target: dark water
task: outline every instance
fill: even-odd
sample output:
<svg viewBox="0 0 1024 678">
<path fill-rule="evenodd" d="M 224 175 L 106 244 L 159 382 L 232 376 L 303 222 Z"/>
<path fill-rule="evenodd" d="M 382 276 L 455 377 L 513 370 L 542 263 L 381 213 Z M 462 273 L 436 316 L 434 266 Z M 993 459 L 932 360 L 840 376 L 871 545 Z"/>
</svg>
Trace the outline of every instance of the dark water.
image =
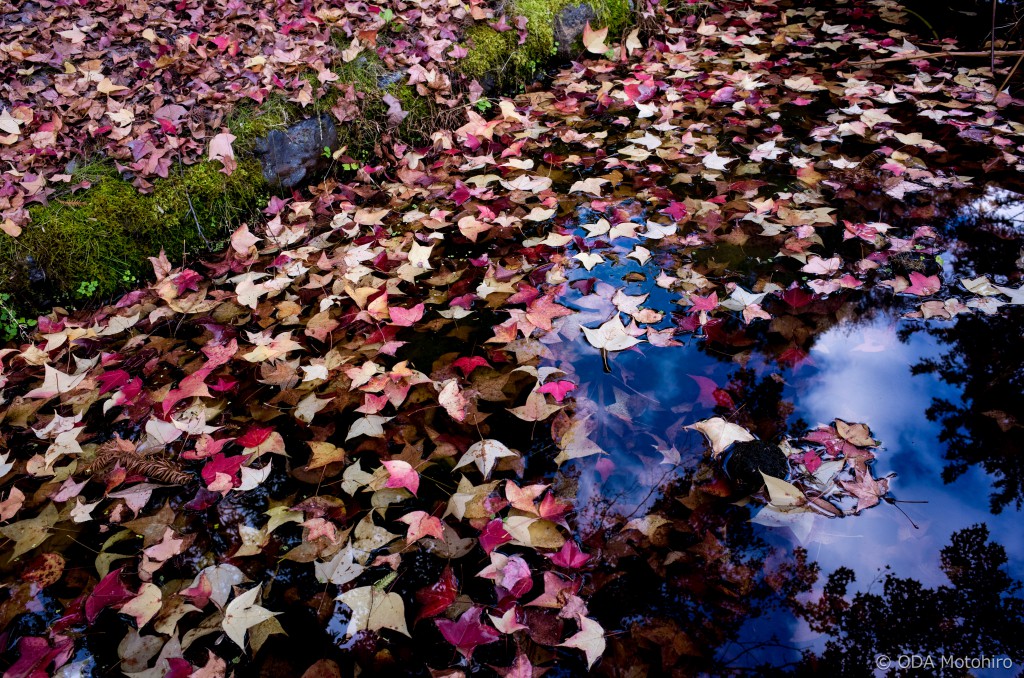
<svg viewBox="0 0 1024 678">
<path fill-rule="evenodd" d="M 548 343 L 549 362 L 580 379 L 577 401 L 592 401 L 587 411 L 596 423 L 592 437 L 610 454 L 579 476 L 576 524 L 586 544 L 627 521 L 666 509 L 684 491 L 705 448 L 702 436 L 679 425 L 726 413 L 741 419 L 764 439 L 773 440 L 840 419 L 867 423 L 880 443 L 874 477 L 890 477 L 890 502 L 839 520 L 806 512 L 793 527 L 741 526 L 746 507 L 730 515 L 735 530 L 727 541 L 729 566 L 785 562 L 802 549 L 824 575 L 845 568 L 856 578 L 846 592 L 887 596 L 886 577 L 936 591 L 952 584 L 942 556 L 954 535 L 984 525 L 990 542 L 1006 553 L 1005 573 L 1015 580 L 1024 579 L 1024 535 L 1020 528 L 1024 429 L 1018 424 L 1024 402 L 1024 359 L 1018 351 L 1024 334 L 1024 316 L 1019 308 L 1004 307 L 1002 314 L 941 321 L 904 318 L 909 307 L 899 299 L 876 294 L 867 307 L 852 300 L 790 311 L 807 322 L 805 336 L 788 345 L 748 325 L 746 342 L 734 336 L 723 343 L 699 334 L 679 339 L 683 345 L 661 348 L 645 344 L 613 355 L 607 374 L 598 355 L 582 338 Z M 820 600 L 823 579 L 795 595 L 783 587 L 745 608 L 715 623 L 738 622 L 712 654 L 690 664 L 686 671 L 831 670 L 843 665 L 815 660 L 840 633 L 823 618 L 792 613 L 793 600 Z M 1024 202 L 1015 194 L 992 186 L 981 196 L 968 196 L 942 226 L 949 248 L 941 254 L 943 280 L 949 283 L 984 272 L 1013 277 L 1024 225 Z M 628 590 L 603 609 L 600 590 L 594 605 L 613 626 L 658 626 L 666 619 L 674 619 L 673 632 L 698 634 L 706 622 L 662 608 L 691 607 L 704 613 L 713 600 L 694 603 L 693 579 L 666 575 L 656 587 L 649 581 Z M 888 624 L 940 624 L 950 616 L 982 616 L 977 599 L 957 588 L 940 615 L 902 607 L 893 597 Z M 914 651 L 891 658 L 932 676 L 930 663 L 957 654 L 936 636 Z M 652 294 L 643 306 L 666 311 L 664 326 L 672 326 L 670 296 L 646 281 L 624 287 L 627 294 Z M 627 271 L 644 272 L 652 279 L 658 272 L 631 262 L 598 279 L 597 294 L 609 297 Z M 1008 661 L 1008 646 L 983 634 L 974 638 L 974 657 L 1001 657 Z M 871 635 L 848 641 L 870 657 L 885 651 L 885 642 Z M 622 572 L 619 581 L 658 575 L 628 557 L 610 566 L 638 566 L 639 573 Z M 1001 663 L 991 664 L 978 675 L 1008 673 Z M 679 661 L 663 652 L 664 668 Z M 633 597 L 625 615 L 615 608 Z M 873 625 L 883 620 L 861 619 L 860 624 Z M 1009 584 L 993 601 L 1013 590 Z M 675 457 L 660 454 L 670 447 Z M 1019 629 L 1019 613 L 1011 622 Z"/>
</svg>

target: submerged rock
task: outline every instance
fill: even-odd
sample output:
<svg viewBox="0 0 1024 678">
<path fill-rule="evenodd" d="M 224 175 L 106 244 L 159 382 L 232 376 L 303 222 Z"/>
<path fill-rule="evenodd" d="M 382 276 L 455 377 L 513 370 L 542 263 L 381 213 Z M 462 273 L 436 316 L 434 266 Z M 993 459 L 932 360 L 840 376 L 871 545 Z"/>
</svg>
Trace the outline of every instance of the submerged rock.
<svg viewBox="0 0 1024 678">
<path fill-rule="evenodd" d="M 745 496 L 756 492 L 765 484 L 761 473 L 778 478 L 784 478 L 790 473 L 787 458 L 780 447 L 760 440 L 735 442 L 726 450 L 722 466 L 739 493 Z"/>
<path fill-rule="evenodd" d="M 283 130 L 272 130 L 265 136 L 255 141 L 255 152 L 260 162 L 264 179 L 271 187 L 289 190 L 300 185 L 326 166 L 331 160 L 325 156 L 324 148 L 329 148 L 331 152 L 337 149 L 338 132 L 334 122 L 329 115 L 306 119 Z"/>
</svg>

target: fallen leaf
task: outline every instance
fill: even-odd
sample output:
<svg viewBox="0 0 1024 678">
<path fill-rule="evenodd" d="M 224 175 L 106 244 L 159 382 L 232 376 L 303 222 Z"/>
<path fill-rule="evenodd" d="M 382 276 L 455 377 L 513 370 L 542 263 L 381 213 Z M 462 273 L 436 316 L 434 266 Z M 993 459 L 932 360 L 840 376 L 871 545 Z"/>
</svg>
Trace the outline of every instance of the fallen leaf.
<svg viewBox="0 0 1024 678">
<path fill-rule="evenodd" d="M 442 619 L 435 620 L 436 626 L 446 640 L 458 649 L 460 653 L 468 659 L 472 658 L 473 653 L 478 646 L 495 642 L 501 637 L 496 629 L 481 623 L 480 619 L 484 608 L 477 606 L 473 606 L 464 612 L 457 621 Z"/>
<path fill-rule="evenodd" d="M 231 640 L 243 650 L 245 650 L 245 638 L 247 630 L 273 617 L 279 613 L 270 611 L 257 604 L 256 600 L 259 595 L 261 586 L 258 585 L 237 596 L 227 605 L 221 625 L 224 631 Z"/>
<path fill-rule="evenodd" d="M 485 439 L 475 443 L 468 448 L 454 468 L 457 469 L 474 462 L 485 479 L 487 479 L 497 460 L 501 458 L 518 456 L 518 454 L 496 439 Z"/>
<path fill-rule="evenodd" d="M 345 636 L 348 637 L 362 630 L 378 631 L 382 629 L 390 629 L 410 637 L 405 618 L 404 602 L 399 594 L 380 590 L 374 586 L 363 586 L 343 593 L 336 598 L 352 610 Z"/>
<path fill-rule="evenodd" d="M 715 417 L 686 426 L 684 428 L 700 431 L 707 439 L 712 447 L 713 455 L 717 457 L 734 442 L 751 441 L 755 439 L 751 433 L 739 425 L 731 423 L 719 417 Z"/>
<path fill-rule="evenodd" d="M 582 37 L 582 41 L 587 51 L 593 54 L 601 55 L 608 51 L 608 47 L 604 44 L 608 34 L 608 29 L 607 27 L 596 30 L 592 29 L 589 20 L 585 25 Z"/>
<path fill-rule="evenodd" d="M 580 629 L 577 633 L 559 645 L 563 647 L 570 647 L 582 650 L 586 656 L 589 670 L 605 651 L 606 645 L 603 627 L 597 622 L 585 616 L 578 619 Z"/>
</svg>

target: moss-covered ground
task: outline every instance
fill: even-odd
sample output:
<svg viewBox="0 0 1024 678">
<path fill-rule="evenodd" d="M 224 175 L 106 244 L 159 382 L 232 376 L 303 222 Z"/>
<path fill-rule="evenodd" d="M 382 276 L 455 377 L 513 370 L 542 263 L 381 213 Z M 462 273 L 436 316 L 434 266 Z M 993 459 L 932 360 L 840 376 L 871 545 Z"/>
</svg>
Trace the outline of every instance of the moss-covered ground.
<svg viewBox="0 0 1024 678">
<path fill-rule="evenodd" d="M 118 174 L 110 162 L 100 160 L 76 170 L 73 183 L 90 182 L 90 188 L 53 196 L 47 204 L 30 208 L 32 222 L 17 239 L 0 233 L 0 339 L 10 338 L 34 313 L 51 303 L 73 305 L 111 296 L 149 273 L 148 258 L 164 250 L 173 262 L 189 254 L 219 247 L 233 226 L 255 216 L 270 197 L 253 149 L 256 140 L 274 129 L 280 129 L 307 117 L 330 111 L 350 83 L 360 96 L 360 115 L 349 124 L 339 125 L 339 144 L 346 156 L 362 162 L 371 158 L 387 119 L 386 94 L 394 96 L 409 114 L 396 131 L 400 137 L 413 141 L 425 140 L 436 107 L 403 81 L 386 83 L 387 70 L 372 51 L 348 63 L 335 64 L 336 86 L 326 88 L 305 108 L 274 95 L 258 106 L 246 104 L 236 107 L 225 124 L 236 137 L 233 148 L 240 159 L 237 169 L 227 177 L 217 161 L 204 161 L 191 165 L 176 165 L 168 178 L 155 181 L 152 193 L 143 194 Z M 314 92 L 321 91 L 315 74 L 307 75 Z"/>
<path fill-rule="evenodd" d="M 520 46 L 518 30 L 500 32 L 486 25 L 476 25 L 467 30 L 465 43 L 469 55 L 459 63 L 461 71 L 468 76 L 478 78 L 489 75 L 495 78 L 496 84 L 503 87 L 527 81 L 543 63 L 556 54 L 560 46 L 556 44 L 554 29 L 555 18 L 564 8 L 585 4 L 579 0 L 515 0 L 509 7 L 507 23 L 513 24 L 516 17 L 527 17 L 527 38 Z M 627 25 L 631 11 L 628 0 L 587 0 L 586 4 L 592 8 L 598 17 L 592 24 L 594 29 L 607 27 L 612 34 L 619 32 Z M 582 44 L 574 46 L 582 50 Z"/>
</svg>

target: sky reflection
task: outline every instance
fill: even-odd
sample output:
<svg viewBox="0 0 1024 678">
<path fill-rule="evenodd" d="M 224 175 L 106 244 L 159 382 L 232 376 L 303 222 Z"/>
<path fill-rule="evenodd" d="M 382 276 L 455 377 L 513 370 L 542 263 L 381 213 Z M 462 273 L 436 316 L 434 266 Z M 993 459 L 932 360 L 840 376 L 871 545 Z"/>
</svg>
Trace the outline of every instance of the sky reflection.
<svg viewBox="0 0 1024 678">
<path fill-rule="evenodd" d="M 899 321 L 883 316 L 863 324 L 839 326 L 821 336 L 811 352 L 817 370 L 791 390 L 797 415 L 811 423 L 830 422 L 835 418 L 868 423 L 882 445 L 876 464 L 876 477 L 894 472 L 898 475 L 892 484 L 893 497 L 929 503 L 899 505 L 921 528 L 916 530 L 895 508 L 885 505 L 852 518 L 817 521 L 817 544 L 809 545 L 810 553 L 827 573 L 842 565 L 855 570 L 859 584 L 866 587 L 886 565 L 896 576 L 917 578 L 928 587 L 947 583 L 938 566 L 939 552 L 954 531 L 985 521 L 992 531 L 993 539 L 1005 546 L 1010 557 L 1010 572 L 1019 579 L 1024 572 L 1020 559 L 1024 551 L 1017 515 L 1010 510 L 995 516 L 988 511 L 987 499 L 992 487 L 991 478 L 976 467 L 948 486 L 942 480 L 944 445 L 939 439 L 940 426 L 924 415 L 934 396 L 959 400 L 959 390 L 930 374 L 913 376 L 909 368 L 921 359 L 940 357 L 943 347 L 927 333 L 915 333 L 903 344 L 895 336 Z"/>
</svg>

